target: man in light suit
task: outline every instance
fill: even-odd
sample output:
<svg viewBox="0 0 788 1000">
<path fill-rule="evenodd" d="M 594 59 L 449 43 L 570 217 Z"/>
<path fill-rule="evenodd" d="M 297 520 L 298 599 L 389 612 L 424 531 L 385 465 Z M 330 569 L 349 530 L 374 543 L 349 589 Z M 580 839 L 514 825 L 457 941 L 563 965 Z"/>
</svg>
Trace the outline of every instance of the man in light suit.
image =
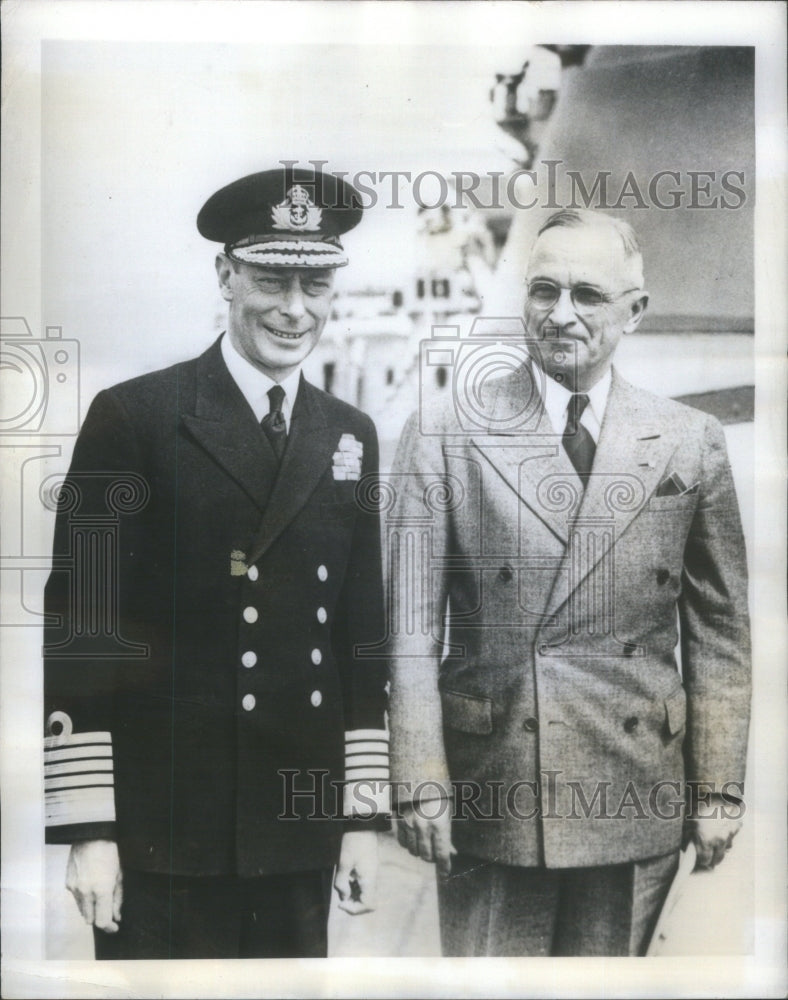
<svg viewBox="0 0 788 1000">
<path fill-rule="evenodd" d="M 552 215 L 539 232 L 528 264 L 525 321 L 529 358 L 504 377 L 471 387 L 461 401 L 413 416 L 400 441 L 392 482 L 397 492 L 388 517 L 423 532 L 422 564 L 404 552 L 392 561 L 390 606 L 413 615 L 392 637 L 392 780 L 399 799 L 399 839 L 411 852 L 438 864 L 442 946 L 446 955 L 642 955 L 674 873 L 683 835 L 694 838 L 700 866 L 713 867 L 722 859 L 740 825 L 750 698 L 749 644 L 745 554 L 738 509 L 721 426 L 707 415 L 631 386 L 611 366 L 621 335 L 635 331 L 647 306 L 640 249 L 630 226 L 597 212 L 566 210 Z M 477 409 L 469 427 L 469 400 Z"/>
<path fill-rule="evenodd" d="M 319 957 L 325 955 L 332 866 L 342 906 L 354 913 L 369 910 L 377 862 L 376 829 L 386 828 L 384 782 L 387 777 L 386 671 L 357 650 L 381 636 L 383 615 L 378 513 L 373 503 L 356 502 L 359 480 L 378 471 L 376 430 L 367 416 L 305 382 L 300 367 L 319 340 L 330 312 L 335 269 L 348 261 L 340 239 L 362 216 L 358 192 L 331 174 L 279 168 L 239 179 L 211 196 L 198 215 L 200 234 L 224 245 L 215 262 L 219 288 L 228 305 L 227 331 L 199 357 L 101 391 L 87 413 L 59 499 L 52 574 L 47 585 L 45 655 L 47 841 L 72 844 L 66 880 L 86 921 L 94 926 L 97 958 Z"/>
</svg>

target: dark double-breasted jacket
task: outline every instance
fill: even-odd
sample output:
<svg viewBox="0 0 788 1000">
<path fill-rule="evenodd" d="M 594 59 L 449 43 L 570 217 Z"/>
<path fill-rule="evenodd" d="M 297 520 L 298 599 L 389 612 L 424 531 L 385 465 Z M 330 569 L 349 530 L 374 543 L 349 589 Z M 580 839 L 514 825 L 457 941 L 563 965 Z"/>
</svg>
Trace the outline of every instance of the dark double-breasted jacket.
<svg viewBox="0 0 788 1000">
<path fill-rule="evenodd" d="M 93 837 L 117 838 L 122 864 L 142 870 L 204 875 L 252 875 L 319 868 L 335 862 L 343 828 L 343 785 L 355 778 L 373 781 L 387 778 L 386 679 L 383 661 L 363 654 L 383 634 L 379 526 L 372 488 L 378 464 L 377 436 L 369 417 L 301 380 L 282 467 L 222 359 L 218 340 L 203 356 L 100 392 L 88 411 L 59 500 L 52 572 L 46 588 L 45 703 L 57 735 L 47 740 L 48 840 L 53 843 Z M 376 815 L 371 784 L 355 813 Z"/>
</svg>

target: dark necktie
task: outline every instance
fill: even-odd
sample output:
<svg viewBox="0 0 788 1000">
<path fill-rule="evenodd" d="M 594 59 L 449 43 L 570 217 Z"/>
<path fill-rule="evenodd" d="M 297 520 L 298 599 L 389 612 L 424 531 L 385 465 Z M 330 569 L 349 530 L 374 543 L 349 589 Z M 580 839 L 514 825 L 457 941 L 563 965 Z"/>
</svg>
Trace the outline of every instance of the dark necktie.
<svg viewBox="0 0 788 1000">
<path fill-rule="evenodd" d="M 271 445 L 278 461 L 280 461 L 284 452 L 287 439 L 287 427 L 282 411 L 282 406 L 285 396 L 285 390 L 278 384 L 268 390 L 269 406 L 269 413 L 262 418 L 261 426 Z"/>
<path fill-rule="evenodd" d="M 582 414 L 589 402 L 589 398 L 586 394 L 574 393 L 570 398 L 566 425 L 562 439 L 562 443 L 585 488 L 593 463 L 596 445 L 592 436 L 586 427 L 580 422 Z"/>
</svg>

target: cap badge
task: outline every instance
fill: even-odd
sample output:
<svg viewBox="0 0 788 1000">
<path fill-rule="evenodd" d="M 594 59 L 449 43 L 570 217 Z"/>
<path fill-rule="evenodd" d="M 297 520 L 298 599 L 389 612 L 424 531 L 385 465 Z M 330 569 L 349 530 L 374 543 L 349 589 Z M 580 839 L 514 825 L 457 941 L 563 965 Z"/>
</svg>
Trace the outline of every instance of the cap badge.
<svg viewBox="0 0 788 1000">
<path fill-rule="evenodd" d="M 303 186 L 296 184 L 289 189 L 284 200 L 280 204 L 272 206 L 271 211 L 274 229 L 284 229 L 292 231 L 315 231 L 320 229 L 322 210 L 316 206 Z"/>
</svg>

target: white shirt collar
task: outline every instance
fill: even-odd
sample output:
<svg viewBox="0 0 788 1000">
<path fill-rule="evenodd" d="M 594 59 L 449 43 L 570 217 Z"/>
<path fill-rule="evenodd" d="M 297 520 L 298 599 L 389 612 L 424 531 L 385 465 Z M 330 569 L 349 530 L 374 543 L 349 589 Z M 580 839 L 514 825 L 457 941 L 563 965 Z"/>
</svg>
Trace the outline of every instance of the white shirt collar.
<svg viewBox="0 0 788 1000">
<path fill-rule="evenodd" d="M 554 430 L 558 434 L 562 434 L 566 424 L 568 405 L 572 393 L 565 387 L 548 376 L 543 377 L 538 367 L 534 365 L 534 375 L 537 385 L 543 385 L 543 404 Z M 596 443 L 598 440 L 612 382 L 612 372 L 609 368 L 599 381 L 585 393 L 590 399 L 581 419 L 581 423 L 589 430 Z"/>
<path fill-rule="evenodd" d="M 259 423 L 269 412 L 270 404 L 267 393 L 277 383 L 254 366 L 237 351 L 226 332 L 222 337 L 220 344 L 223 358 L 231 375 L 255 414 Z M 279 383 L 285 393 L 282 411 L 289 432 L 292 413 L 298 391 L 301 371 L 299 367 Z"/>
</svg>

